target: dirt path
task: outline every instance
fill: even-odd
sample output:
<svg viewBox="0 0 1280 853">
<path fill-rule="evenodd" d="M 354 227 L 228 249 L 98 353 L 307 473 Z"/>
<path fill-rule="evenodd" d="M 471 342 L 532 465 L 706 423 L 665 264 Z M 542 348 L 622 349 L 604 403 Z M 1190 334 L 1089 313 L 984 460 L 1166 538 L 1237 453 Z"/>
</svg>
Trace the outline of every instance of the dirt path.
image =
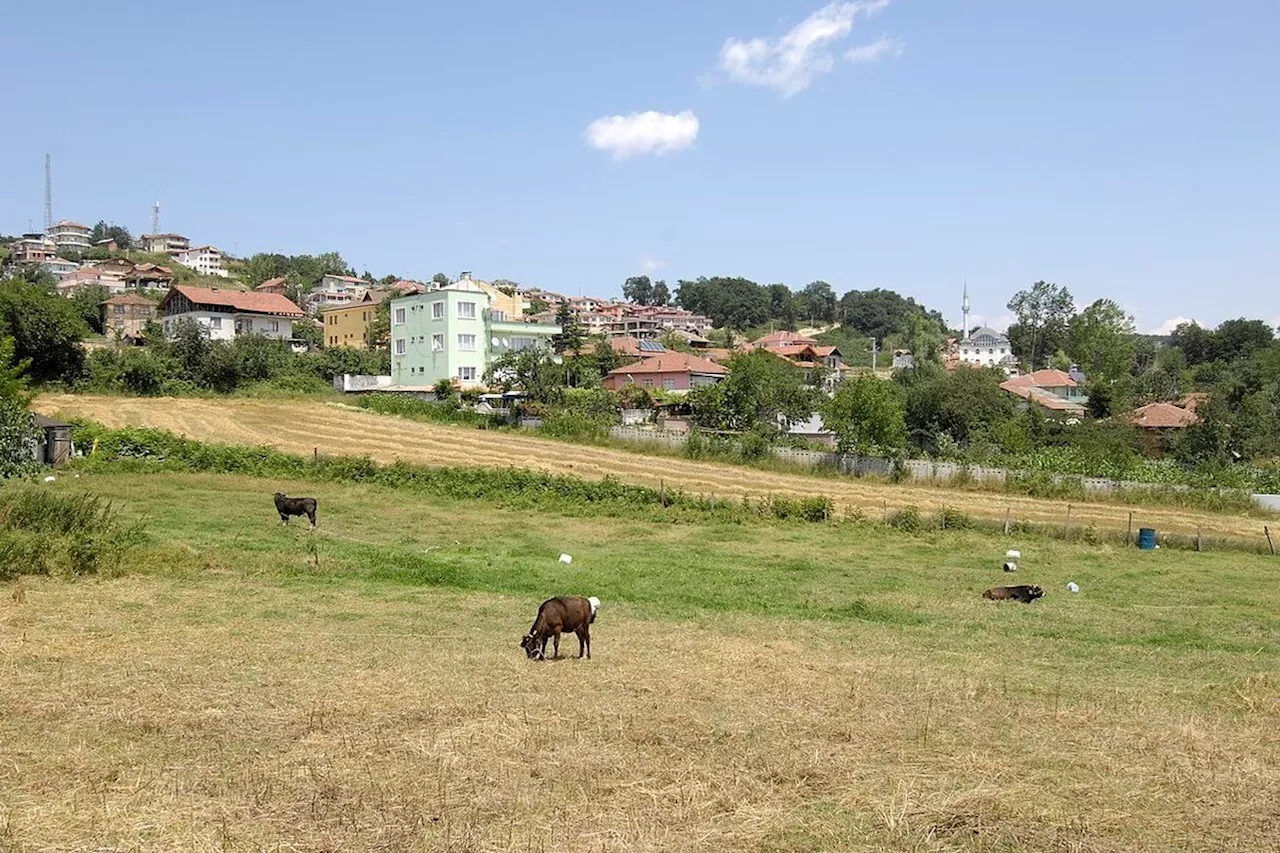
<svg viewBox="0 0 1280 853">
<path fill-rule="evenodd" d="M 161 428 L 199 440 L 270 446 L 289 453 L 310 454 L 314 447 L 327 454 L 367 456 L 381 462 L 401 461 L 440 466 L 470 465 L 524 468 L 597 479 L 610 475 L 629 483 L 657 486 L 661 483 L 690 492 L 734 497 L 773 494 L 830 496 L 841 510 L 861 509 L 869 515 L 912 505 L 929 514 L 945 504 L 979 518 L 1002 519 L 1009 508 L 1014 519 L 1044 524 L 1064 522 L 1068 503 L 998 493 L 968 492 L 923 485 L 892 485 L 855 480 L 839 480 L 766 472 L 732 465 L 644 455 L 617 450 L 570 444 L 518 434 L 422 423 L 323 402 L 92 397 L 75 395 L 44 395 L 37 401 L 41 412 L 88 417 L 113 427 L 142 426 Z M 1151 526 L 1163 533 L 1196 534 L 1198 527 L 1206 535 L 1261 540 L 1263 524 L 1255 519 L 1187 510 L 1135 507 L 1134 526 Z M 1131 508 L 1113 504 L 1071 504 L 1072 525 L 1092 525 L 1101 530 L 1125 530 Z"/>
</svg>

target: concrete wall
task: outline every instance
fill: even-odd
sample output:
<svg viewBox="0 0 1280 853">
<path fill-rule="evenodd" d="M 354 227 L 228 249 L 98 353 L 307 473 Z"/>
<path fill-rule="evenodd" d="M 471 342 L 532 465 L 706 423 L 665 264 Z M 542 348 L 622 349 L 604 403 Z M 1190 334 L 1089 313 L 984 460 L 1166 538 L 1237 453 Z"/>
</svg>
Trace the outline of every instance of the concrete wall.
<svg viewBox="0 0 1280 853">
<path fill-rule="evenodd" d="M 807 467 L 830 466 L 852 476 L 878 475 L 887 477 L 893 473 L 894 463 L 891 459 L 784 447 L 778 447 L 773 450 L 776 457 Z M 1011 475 L 1016 476 L 1022 472 L 997 468 L 929 460 L 905 460 L 901 464 L 908 480 L 920 482 L 939 480 L 945 481 L 965 477 L 974 482 L 1004 484 Z M 1069 475 L 1051 475 L 1053 482 L 1079 481 L 1087 493 L 1105 495 L 1121 490 L 1158 488 L 1179 491 L 1190 490 L 1186 485 L 1158 485 L 1098 478 L 1082 478 Z M 682 446 L 687 440 L 687 434 L 668 431 L 664 432 L 628 426 L 615 426 L 609 432 L 614 437 L 637 441 L 647 441 L 672 446 Z M 1280 495 L 1251 495 L 1258 507 L 1280 512 Z"/>
</svg>

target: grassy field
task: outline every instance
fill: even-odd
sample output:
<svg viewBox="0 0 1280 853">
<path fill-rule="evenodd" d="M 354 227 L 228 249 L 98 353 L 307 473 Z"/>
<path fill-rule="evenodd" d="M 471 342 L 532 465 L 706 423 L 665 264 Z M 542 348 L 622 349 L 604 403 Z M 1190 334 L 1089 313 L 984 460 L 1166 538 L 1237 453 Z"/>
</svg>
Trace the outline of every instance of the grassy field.
<svg viewBox="0 0 1280 853">
<path fill-rule="evenodd" d="M 593 479 L 613 476 L 625 482 L 651 486 L 665 485 L 723 497 L 776 495 L 829 495 L 841 512 L 860 511 L 875 517 L 911 505 L 928 514 L 948 506 L 982 519 L 1001 520 L 1008 511 L 1013 520 L 1042 525 L 1070 525 L 1121 535 L 1128 528 L 1130 508 L 1113 503 L 1083 503 L 920 485 L 893 485 L 872 481 L 753 470 L 739 466 L 563 443 L 538 437 L 419 422 L 380 415 L 335 404 L 307 400 L 171 399 L 44 395 L 36 403 L 38 410 L 91 418 L 112 427 L 145 426 L 164 429 L 199 440 L 235 444 L 267 444 L 291 453 L 366 456 L 382 462 L 404 461 L 432 465 L 477 465 L 526 468 Z M 1141 505 L 1133 508 L 1135 527 L 1153 527 L 1163 534 L 1230 538 L 1264 547 L 1263 520 L 1243 515 Z"/>
<path fill-rule="evenodd" d="M 308 485 L 221 475 L 87 475 L 43 487 L 101 493 L 150 531 L 127 574 L 75 582 L 28 578 L 0 590 L 0 850 L 771 851 L 1218 851 L 1275 850 L 1280 842 L 1280 562 L 1262 556 L 1088 547 L 1028 536 L 1017 581 L 1042 584 L 1050 595 L 1030 606 L 983 601 L 980 590 L 1010 579 L 998 569 L 1008 541 L 966 532 L 912 536 L 872 524 L 662 523 L 517 512 L 363 486 Z M 591 661 L 527 662 L 517 646 L 542 598 L 566 592 L 601 596 Z M 269 497 L 276 488 L 320 497 L 320 531 L 277 525 Z"/>
</svg>

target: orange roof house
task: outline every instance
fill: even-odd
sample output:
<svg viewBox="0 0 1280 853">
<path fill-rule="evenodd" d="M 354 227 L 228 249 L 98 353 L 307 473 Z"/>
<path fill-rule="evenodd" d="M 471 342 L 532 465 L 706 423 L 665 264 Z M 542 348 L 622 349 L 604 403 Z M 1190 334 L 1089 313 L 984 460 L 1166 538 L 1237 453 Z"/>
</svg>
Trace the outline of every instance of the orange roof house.
<svg viewBox="0 0 1280 853">
<path fill-rule="evenodd" d="M 1199 417 L 1192 411 L 1169 403 L 1157 402 L 1135 409 L 1128 414 L 1127 420 L 1134 425 L 1145 430 L 1159 430 L 1182 429 L 1199 422 Z"/>
<path fill-rule="evenodd" d="M 666 353 L 643 359 L 637 363 L 617 368 L 609 372 L 604 378 L 602 384 L 606 389 L 617 390 L 632 382 L 647 388 L 661 388 L 671 391 L 686 391 L 692 388 L 713 384 L 722 380 L 729 372 L 726 367 L 696 356 L 675 352 Z"/>
</svg>

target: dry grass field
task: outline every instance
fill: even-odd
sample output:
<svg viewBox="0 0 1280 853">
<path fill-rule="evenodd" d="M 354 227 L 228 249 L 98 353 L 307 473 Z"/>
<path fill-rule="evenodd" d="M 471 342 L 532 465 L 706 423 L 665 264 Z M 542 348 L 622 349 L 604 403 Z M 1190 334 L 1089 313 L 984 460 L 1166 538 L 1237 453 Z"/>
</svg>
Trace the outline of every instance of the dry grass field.
<svg viewBox="0 0 1280 853">
<path fill-rule="evenodd" d="M 649 523 L 516 512 L 465 501 L 429 501 L 374 487 L 322 485 L 208 475 L 112 475 L 65 478 L 48 487 L 104 494 L 150 531 L 135 564 L 121 577 L 76 581 L 26 579 L 0 588 L 0 851 L 821 851 L 1255 851 L 1280 849 L 1280 594 L 1275 561 L 1260 556 L 1091 548 L 1029 536 L 1019 581 L 1044 584 L 1050 596 L 1030 606 L 982 601 L 979 591 L 1008 578 L 997 569 L 1006 541 L 966 532 L 915 536 L 867 525 Z M 590 661 L 528 662 L 516 646 L 543 597 L 575 592 L 603 598 Z M 321 498 L 320 531 L 278 526 L 269 499 L 277 487 Z"/>
<path fill-rule="evenodd" d="M 36 403 L 41 411 L 93 418 L 111 427 L 144 426 L 166 429 L 195 439 L 233 444 L 270 445 L 287 452 L 309 454 L 317 447 L 323 454 L 368 456 L 384 463 L 399 460 L 421 464 L 511 466 L 597 479 L 611 475 L 625 482 L 656 486 L 661 482 L 687 491 L 726 496 L 777 494 L 830 496 L 842 511 L 857 509 L 875 517 L 887 509 L 915 506 L 927 513 L 949 505 L 979 518 L 1002 519 L 1008 509 L 1014 519 L 1043 524 L 1063 524 L 1068 517 L 1068 502 L 986 492 L 962 492 L 933 486 L 901 485 L 760 471 L 727 464 L 638 454 L 614 449 L 574 445 L 536 437 L 417 422 L 317 401 L 125 398 L 46 394 Z M 1201 511 L 1143 506 L 1135 508 L 1135 526 L 1155 527 L 1160 533 L 1234 538 L 1262 543 L 1262 523 L 1256 519 Z M 1111 532 L 1127 530 L 1130 508 L 1112 503 L 1073 503 L 1070 523 Z"/>
</svg>

